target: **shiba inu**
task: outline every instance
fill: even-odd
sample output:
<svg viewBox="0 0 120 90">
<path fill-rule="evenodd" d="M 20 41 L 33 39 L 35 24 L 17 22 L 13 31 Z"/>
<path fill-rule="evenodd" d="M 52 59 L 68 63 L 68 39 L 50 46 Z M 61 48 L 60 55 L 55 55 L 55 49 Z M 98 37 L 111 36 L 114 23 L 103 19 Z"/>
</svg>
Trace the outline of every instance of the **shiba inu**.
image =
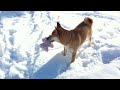
<svg viewBox="0 0 120 90">
<path fill-rule="evenodd" d="M 67 30 L 62 27 L 61 26 L 59 22 L 57 22 L 57 25 L 50 36 L 46 39 L 51 42 L 52 42 L 56 41 L 62 44 L 63 46 L 64 44 L 64 54 L 62 55 L 66 56 L 66 53 L 68 49 L 70 49 L 72 53 L 72 56 L 71 63 L 75 61 L 76 54 L 78 49 L 85 41 L 88 36 L 89 41 L 89 45 L 90 45 L 92 33 L 92 28 L 93 20 L 91 18 L 87 17 L 85 17 L 84 20 L 73 29 L 71 30 Z"/>
</svg>

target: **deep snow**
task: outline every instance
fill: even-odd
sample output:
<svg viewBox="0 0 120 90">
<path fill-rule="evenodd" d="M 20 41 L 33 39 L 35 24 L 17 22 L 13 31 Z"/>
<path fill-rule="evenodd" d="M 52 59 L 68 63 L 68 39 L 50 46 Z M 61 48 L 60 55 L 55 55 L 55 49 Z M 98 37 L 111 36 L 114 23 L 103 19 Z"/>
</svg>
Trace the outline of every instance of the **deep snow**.
<svg viewBox="0 0 120 90">
<path fill-rule="evenodd" d="M 0 78 L 3 79 L 50 79 L 92 79 L 96 78 L 100 79 L 109 78 L 120 78 L 120 41 L 119 43 L 120 38 L 119 33 L 120 35 L 120 12 L 118 11 L 0 11 Z M 71 65 L 67 67 L 71 59 L 71 57 L 70 53 L 65 57 L 62 55 L 63 47 L 60 43 L 54 42 L 54 48 L 49 48 L 49 52 L 46 52 L 42 50 L 39 46 L 42 42 L 42 38 L 46 37 L 51 34 L 52 30 L 53 31 L 57 21 L 59 21 L 64 28 L 68 29 L 72 29 L 83 20 L 85 16 L 88 16 L 92 18 L 94 22 L 93 25 L 93 38 L 92 40 L 93 44 L 89 47 L 87 47 L 87 41 L 79 48 L 75 62 L 71 64 Z"/>
</svg>

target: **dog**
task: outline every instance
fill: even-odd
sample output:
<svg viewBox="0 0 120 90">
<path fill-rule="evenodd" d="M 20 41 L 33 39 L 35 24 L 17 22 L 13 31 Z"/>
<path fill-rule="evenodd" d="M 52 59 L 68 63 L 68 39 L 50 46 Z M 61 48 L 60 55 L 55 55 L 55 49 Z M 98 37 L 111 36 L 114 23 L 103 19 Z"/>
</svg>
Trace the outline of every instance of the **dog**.
<svg viewBox="0 0 120 90">
<path fill-rule="evenodd" d="M 59 22 L 57 22 L 57 28 L 56 26 L 52 33 L 47 39 L 48 41 L 52 42 L 56 41 L 62 44 L 63 46 L 64 44 L 64 52 L 63 54 L 65 57 L 68 49 L 70 50 L 72 54 L 71 62 L 72 64 L 75 60 L 76 54 L 79 47 L 84 43 L 87 38 L 88 38 L 89 42 L 89 47 L 91 43 L 92 31 L 93 20 L 91 18 L 87 17 L 85 17 L 83 21 L 74 28 L 75 29 L 69 30 L 65 29 L 62 27 L 61 26 Z"/>
</svg>

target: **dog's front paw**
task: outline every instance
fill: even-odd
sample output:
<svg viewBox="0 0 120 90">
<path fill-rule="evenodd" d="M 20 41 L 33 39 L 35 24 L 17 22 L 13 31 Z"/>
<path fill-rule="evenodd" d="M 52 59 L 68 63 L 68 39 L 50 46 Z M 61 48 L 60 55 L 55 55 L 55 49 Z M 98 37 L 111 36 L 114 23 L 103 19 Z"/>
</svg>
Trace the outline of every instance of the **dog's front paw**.
<svg viewBox="0 0 120 90">
<path fill-rule="evenodd" d="M 67 54 L 62 54 L 65 56 L 67 56 Z"/>
</svg>

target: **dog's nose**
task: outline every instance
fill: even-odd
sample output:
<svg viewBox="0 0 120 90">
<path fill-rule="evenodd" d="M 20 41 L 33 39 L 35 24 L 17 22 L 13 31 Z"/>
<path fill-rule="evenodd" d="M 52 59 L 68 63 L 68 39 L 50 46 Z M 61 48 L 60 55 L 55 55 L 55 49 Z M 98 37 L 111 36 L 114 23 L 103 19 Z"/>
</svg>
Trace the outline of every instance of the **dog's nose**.
<svg viewBox="0 0 120 90">
<path fill-rule="evenodd" d="M 45 38 L 48 40 L 49 38 L 50 37 Z"/>
</svg>

